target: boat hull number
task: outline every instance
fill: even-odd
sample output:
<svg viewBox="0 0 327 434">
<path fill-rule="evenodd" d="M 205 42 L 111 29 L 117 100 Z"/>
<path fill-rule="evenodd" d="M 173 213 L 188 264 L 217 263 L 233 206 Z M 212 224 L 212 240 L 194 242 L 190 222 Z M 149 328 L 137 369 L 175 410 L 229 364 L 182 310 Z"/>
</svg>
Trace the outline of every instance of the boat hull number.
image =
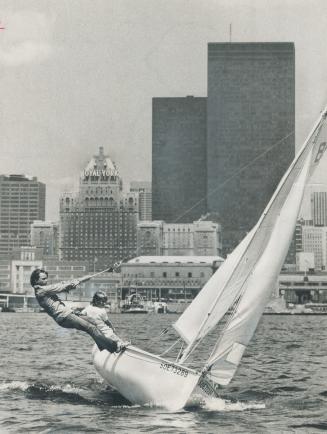
<svg viewBox="0 0 327 434">
<path fill-rule="evenodd" d="M 160 365 L 160 369 L 166 370 L 168 372 L 185 377 L 189 376 L 188 375 L 188 371 L 178 366 L 176 366 L 172 364 L 165 363 L 161 363 Z"/>
</svg>

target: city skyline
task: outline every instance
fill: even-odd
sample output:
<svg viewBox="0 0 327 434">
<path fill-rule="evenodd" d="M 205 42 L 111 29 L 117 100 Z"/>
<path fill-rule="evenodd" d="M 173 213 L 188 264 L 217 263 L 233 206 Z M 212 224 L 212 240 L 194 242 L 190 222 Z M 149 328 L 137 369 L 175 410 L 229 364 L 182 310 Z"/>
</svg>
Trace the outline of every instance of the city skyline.
<svg viewBox="0 0 327 434">
<path fill-rule="evenodd" d="M 296 54 L 296 141 L 298 149 L 327 101 L 327 90 L 324 81 L 327 70 L 327 60 L 324 50 L 324 34 L 327 22 L 327 5 L 322 1 L 311 3 L 303 1 L 276 1 L 272 2 L 251 0 L 231 2 L 220 0 L 165 2 L 160 0 L 152 3 L 140 0 L 137 7 L 130 0 L 82 2 L 54 3 L 35 1 L 27 3 L 16 0 L 4 1 L 0 19 L 5 29 L 0 33 L 0 62 L 3 72 L 0 84 L 2 104 L 2 131 L 0 145 L 3 155 L 0 164 L 0 173 L 5 175 L 19 173 L 35 176 L 47 185 L 47 220 L 57 219 L 60 193 L 72 188 L 89 156 L 102 146 L 117 164 L 126 183 L 132 180 L 151 180 L 151 97 L 184 97 L 191 94 L 197 97 L 206 96 L 207 45 L 211 42 L 244 42 L 294 42 Z"/>
</svg>

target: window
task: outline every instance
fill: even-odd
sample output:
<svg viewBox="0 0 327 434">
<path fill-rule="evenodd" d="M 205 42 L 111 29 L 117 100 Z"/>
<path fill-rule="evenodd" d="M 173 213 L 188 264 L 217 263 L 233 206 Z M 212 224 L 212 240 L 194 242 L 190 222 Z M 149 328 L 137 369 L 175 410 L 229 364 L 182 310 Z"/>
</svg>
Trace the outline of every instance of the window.
<svg viewBox="0 0 327 434">
<path fill-rule="evenodd" d="M 167 276 L 167 272 L 163 272 L 163 277 L 166 278 Z"/>
<path fill-rule="evenodd" d="M 191 278 L 192 276 L 192 272 L 188 272 L 188 277 Z"/>
</svg>

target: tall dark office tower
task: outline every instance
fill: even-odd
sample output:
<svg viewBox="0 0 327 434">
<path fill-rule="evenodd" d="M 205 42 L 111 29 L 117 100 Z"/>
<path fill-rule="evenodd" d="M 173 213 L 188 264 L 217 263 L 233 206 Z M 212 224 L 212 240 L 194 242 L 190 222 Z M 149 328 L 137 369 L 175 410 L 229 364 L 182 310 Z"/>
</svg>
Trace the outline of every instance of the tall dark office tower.
<svg viewBox="0 0 327 434">
<path fill-rule="evenodd" d="M 183 98 L 153 98 L 152 139 L 152 216 L 153 220 L 163 220 L 167 222 L 174 222 L 187 223 L 198 219 L 206 210 L 206 97 L 190 97 Z"/>
<path fill-rule="evenodd" d="M 30 226 L 34 220 L 45 220 L 45 205 L 46 189 L 45 184 L 38 182 L 36 177 L 30 178 L 23 175 L 8 175 L 10 176 L 0 175 L 0 256 L 8 257 L 12 250 L 30 244 Z"/>
<path fill-rule="evenodd" d="M 105 155 L 101 146 L 98 154 L 92 158 L 81 175 L 80 180 L 79 191 L 75 194 L 70 193 L 62 195 L 60 202 L 60 257 L 64 260 L 81 260 L 88 261 L 91 268 L 99 270 L 121 259 L 135 256 L 137 248 L 138 195 L 132 192 L 123 195 L 122 188 L 122 180 L 115 165 L 108 156 Z"/>
<path fill-rule="evenodd" d="M 226 254 L 232 249 L 244 235 L 256 222 L 293 157 L 295 149 L 294 136 L 295 114 L 295 56 L 293 43 L 209 43 L 208 48 L 208 86 L 207 119 L 207 203 L 209 212 L 218 212 L 222 223 L 223 247 Z"/>
</svg>

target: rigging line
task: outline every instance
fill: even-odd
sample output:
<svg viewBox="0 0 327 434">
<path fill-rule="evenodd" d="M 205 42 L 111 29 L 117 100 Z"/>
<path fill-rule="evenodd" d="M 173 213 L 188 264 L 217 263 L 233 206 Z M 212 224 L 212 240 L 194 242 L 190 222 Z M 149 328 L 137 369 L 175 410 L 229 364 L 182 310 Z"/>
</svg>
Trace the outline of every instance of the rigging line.
<svg viewBox="0 0 327 434">
<path fill-rule="evenodd" d="M 228 178 L 222 183 L 217 187 L 208 192 L 208 194 L 198 201 L 188 209 L 185 212 L 175 219 L 175 223 L 179 221 L 180 219 L 186 215 L 193 209 L 201 203 L 208 197 L 215 193 L 216 192 L 224 186 L 232 179 L 249 167 L 254 164 L 254 163 L 280 144 L 292 135 L 294 134 L 294 130 L 282 138 L 280 139 L 257 156 L 248 163 L 237 170 Z"/>
<path fill-rule="evenodd" d="M 176 361 L 177 363 L 179 359 L 183 349 L 184 343 L 182 342 L 179 352 L 176 359 Z"/>
<path fill-rule="evenodd" d="M 158 355 L 160 357 L 166 354 L 180 341 L 181 341 L 181 338 L 178 339 L 166 350 L 162 353 Z"/>
<path fill-rule="evenodd" d="M 163 362 L 168 363 L 173 365 L 177 365 L 177 366 L 187 370 L 187 369 L 191 369 L 187 367 L 187 366 L 179 364 L 180 363 L 169 360 L 164 360 L 166 359 L 155 361 L 157 360 L 152 360 L 146 359 L 146 362 L 150 364 L 154 364 L 159 365 L 163 363 Z M 125 352 L 124 355 L 131 358 L 136 360 L 140 360 L 144 361 L 145 360 L 144 357 L 143 357 Z M 155 357 L 159 357 L 161 356 L 157 356 Z"/>
</svg>

